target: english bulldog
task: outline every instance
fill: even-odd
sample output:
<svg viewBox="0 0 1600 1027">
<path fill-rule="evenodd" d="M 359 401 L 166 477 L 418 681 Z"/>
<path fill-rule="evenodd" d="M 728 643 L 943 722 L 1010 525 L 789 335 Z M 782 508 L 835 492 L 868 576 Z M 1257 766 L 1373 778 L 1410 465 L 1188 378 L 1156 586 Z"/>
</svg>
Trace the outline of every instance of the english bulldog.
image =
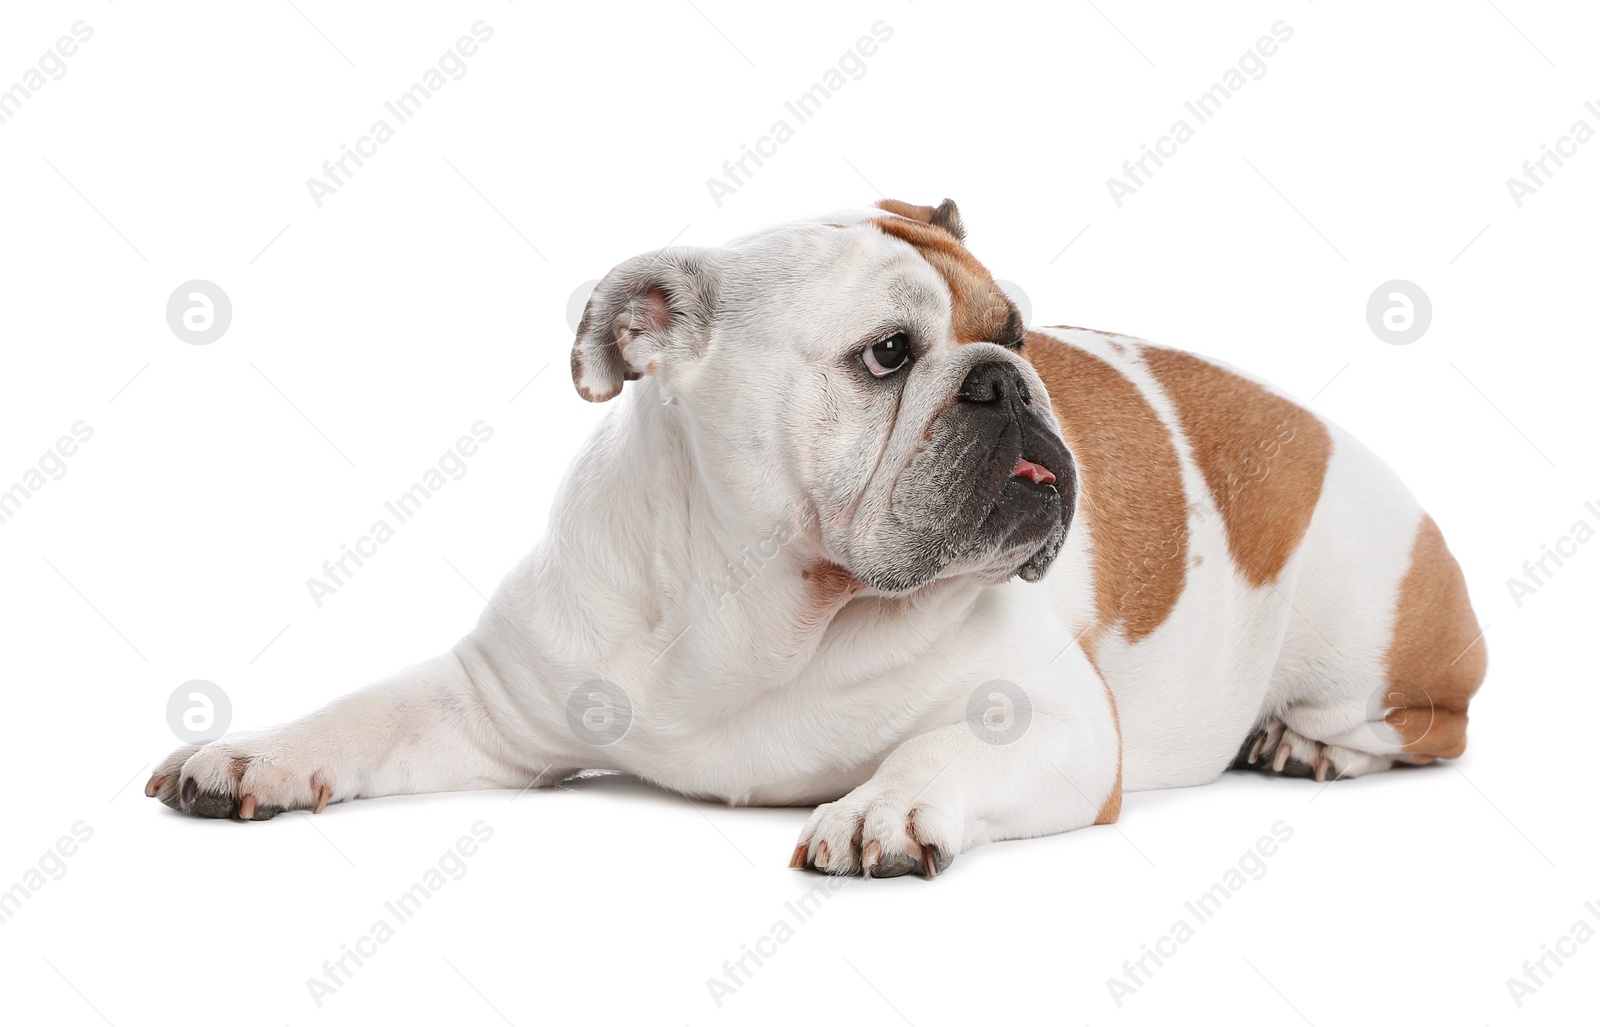
<svg viewBox="0 0 1600 1027">
<path fill-rule="evenodd" d="M 592 292 L 570 356 L 573 381 L 584 400 L 617 404 L 584 445 L 561 486 L 546 537 L 501 584 L 476 626 L 450 650 L 286 725 L 181 748 L 160 762 L 145 791 L 183 814 L 251 821 L 357 798 L 448 790 L 552 786 L 585 770 L 624 772 L 682 794 L 740 805 L 814 805 L 789 864 L 839 874 L 934 876 L 973 846 L 1115 822 L 1125 791 L 1204 784 L 1234 765 L 1330 779 L 1460 756 L 1466 743 L 1467 706 L 1485 674 L 1485 650 L 1461 573 L 1435 524 L 1396 476 L 1358 440 L 1270 386 L 1214 361 L 1113 333 L 1067 327 L 1031 328 L 971 253 L 956 206 L 883 202 L 744 235 L 719 248 L 667 247 L 622 262 Z"/>
</svg>

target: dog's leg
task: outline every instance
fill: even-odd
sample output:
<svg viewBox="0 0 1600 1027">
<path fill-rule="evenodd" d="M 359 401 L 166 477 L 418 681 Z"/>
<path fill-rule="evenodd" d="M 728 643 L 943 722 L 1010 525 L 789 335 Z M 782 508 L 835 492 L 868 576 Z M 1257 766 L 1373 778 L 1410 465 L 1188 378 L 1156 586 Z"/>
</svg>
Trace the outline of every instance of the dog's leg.
<svg viewBox="0 0 1600 1027">
<path fill-rule="evenodd" d="M 1464 577 L 1433 520 L 1417 512 L 1408 495 L 1402 501 L 1404 530 L 1391 523 L 1364 536 L 1364 545 L 1377 555 L 1360 554 L 1361 587 L 1310 590 L 1310 601 L 1296 593 L 1304 625 L 1292 621 L 1264 709 L 1236 764 L 1281 772 L 1311 773 L 1319 780 L 1358 776 L 1403 764 L 1422 764 L 1459 757 L 1466 747 L 1467 707 L 1485 677 L 1486 661 L 1483 634 L 1468 598 Z M 1345 537 L 1350 533 L 1341 527 L 1337 544 L 1313 537 L 1336 556 L 1313 548 L 1307 573 L 1319 574 L 1351 560 Z M 1365 507 L 1340 519 L 1342 526 L 1368 517 Z M 1397 559 L 1408 544 L 1409 557 Z"/>
<path fill-rule="evenodd" d="M 1115 820 L 1121 799 L 1120 745 L 1111 696 L 1084 656 L 1074 648 L 1072 665 L 1064 676 L 1059 665 L 1040 675 L 1035 685 L 994 682 L 965 709 L 953 711 L 955 722 L 910 739 L 892 751 L 869 780 L 837 801 L 818 807 L 804 828 L 790 864 L 834 873 L 884 877 L 916 872 L 930 878 L 947 867 L 956 854 L 986 842 L 1052 834 Z"/>
<path fill-rule="evenodd" d="M 208 744 L 183 746 L 161 762 L 147 784 L 145 793 L 186 814 L 262 821 L 284 810 L 309 809 L 320 812 L 326 804 L 358 798 L 472 788 L 521 787 L 558 781 L 574 768 L 548 766 L 537 753 L 513 746 L 495 724 L 487 697 L 454 651 L 407 669 L 367 688 L 345 696 L 298 721 L 261 731 L 230 734 Z"/>
</svg>

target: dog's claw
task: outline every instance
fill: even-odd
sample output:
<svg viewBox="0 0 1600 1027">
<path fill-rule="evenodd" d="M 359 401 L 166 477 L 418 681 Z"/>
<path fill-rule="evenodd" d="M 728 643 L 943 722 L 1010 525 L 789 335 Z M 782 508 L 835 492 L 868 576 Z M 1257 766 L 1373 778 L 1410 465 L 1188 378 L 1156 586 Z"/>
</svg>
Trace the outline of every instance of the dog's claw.
<svg viewBox="0 0 1600 1027">
<path fill-rule="evenodd" d="M 183 783 L 181 790 L 182 801 L 186 804 L 192 804 L 195 800 L 198 794 L 198 782 L 193 778 L 187 778 Z"/>
<path fill-rule="evenodd" d="M 243 797 L 240 803 L 237 815 L 240 820 L 247 821 L 251 820 L 255 815 L 257 804 L 256 796 L 252 794 L 248 794 Z"/>
<path fill-rule="evenodd" d="M 317 790 L 317 801 L 312 811 L 315 814 L 320 814 L 327 804 L 331 796 L 331 788 L 325 784 L 319 784 Z"/>
<path fill-rule="evenodd" d="M 167 780 L 166 776 L 159 775 L 155 775 L 150 778 L 145 787 L 144 793 L 146 797 L 155 797 Z"/>
<path fill-rule="evenodd" d="M 1279 720 L 1268 719 L 1241 743 L 1240 754 L 1233 766 L 1238 770 L 1260 762 L 1259 770 L 1284 773 L 1287 765 L 1293 762 L 1294 768 L 1290 773 L 1324 783 L 1355 777 L 1391 766 L 1397 758 L 1364 752 L 1298 733 Z"/>
<path fill-rule="evenodd" d="M 792 868 L 808 868 L 836 875 L 881 879 L 917 874 L 931 879 L 949 868 L 960 845 L 955 840 L 919 825 L 917 813 L 926 811 L 921 807 L 905 810 L 902 827 L 891 820 L 875 821 L 882 826 L 870 827 L 867 822 L 879 813 L 870 802 L 841 811 L 834 810 L 831 804 L 820 807 L 801 835 L 790 862 Z"/>
</svg>

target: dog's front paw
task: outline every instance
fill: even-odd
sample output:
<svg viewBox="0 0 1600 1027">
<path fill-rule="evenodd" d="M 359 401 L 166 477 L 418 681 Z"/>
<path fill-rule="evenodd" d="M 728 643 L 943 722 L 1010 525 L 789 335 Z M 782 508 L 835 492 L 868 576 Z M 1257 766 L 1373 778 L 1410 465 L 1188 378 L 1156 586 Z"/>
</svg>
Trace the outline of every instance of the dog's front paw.
<svg viewBox="0 0 1600 1027">
<path fill-rule="evenodd" d="M 803 830 L 790 864 L 794 868 L 811 868 L 838 875 L 861 874 L 868 877 L 894 877 L 914 872 L 930 879 L 947 868 L 963 846 L 959 821 L 934 806 L 916 803 L 914 799 L 874 792 L 870 783 L 838 800 L 818 807 Z"/>
<path fill-rule="evenodd" d="M 210 818 L 232 818 L 243 821 L 268 819 L 285 810 L 308 809 L 319 813 L 333 797 L 334 783 L 331 773 L 262 736 L 236 735 L 203 745 L 188 745 L 178 749 L 160 763 L 146 785 L 145 794 L 184 814 Z"/>
</svg>

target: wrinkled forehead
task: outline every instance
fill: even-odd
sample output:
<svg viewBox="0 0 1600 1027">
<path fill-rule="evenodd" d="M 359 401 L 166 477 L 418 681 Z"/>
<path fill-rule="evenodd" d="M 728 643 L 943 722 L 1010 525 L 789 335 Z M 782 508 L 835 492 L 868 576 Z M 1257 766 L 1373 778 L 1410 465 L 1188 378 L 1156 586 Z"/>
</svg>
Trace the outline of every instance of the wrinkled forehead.
<svg viewBox="0 0 1600 1027">
<path fill-rule="evenodd" d="M 882 309 L 887 301 L 898 307 L 937 306 L 948 319 L 949 337 L 957 344 L 984 341 L 1013 346 L 1021 343 L 1024 328 L 1018 311 L 985 268 L 950 230 L 928 222 L 874 207 L 848 209 L 768 228 L 733 240 L 729 245 L 746 257 L 745 266 L 755 274 L 787 276 L 800 293 L 830 300 L 840 308 Z"/>
</svg>

